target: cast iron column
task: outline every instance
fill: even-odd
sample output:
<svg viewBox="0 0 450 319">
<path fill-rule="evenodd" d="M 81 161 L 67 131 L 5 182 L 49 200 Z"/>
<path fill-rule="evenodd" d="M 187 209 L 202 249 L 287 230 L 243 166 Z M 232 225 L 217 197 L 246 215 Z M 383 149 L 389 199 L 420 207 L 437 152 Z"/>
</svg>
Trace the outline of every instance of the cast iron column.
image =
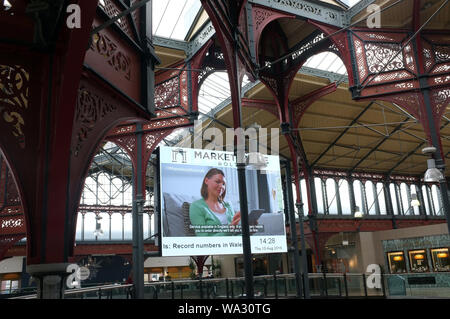
<svg viewBox="0 0 450 319">
<path fill-rule="evenodd" d="M 356 204 L 354 192 L 353 178 L 350 177 L 348 180 L 348 184 L 349 196 L 350 203 L 351 215 L 354 216 L 356 209 Z"/>
<path fill-rule="evenodd" d="M 339 184 L 337 179 L 334 179 L 335 190 L 336 198 L 337 208 L 337 212 L 339 216 L 342 216 L 342 205 L 340 195 L 339 188 Z"/>
<path fill-rule="evenodd" d="M 70 264 L 68 263 L 54 263 L 50 264 L 45 264 L 27 265 L 27 272 L 36 280 L 37 292 L 37 299 L 64 299 L 65 292 L 67 283 L 67 278 L 70 274 L 67 269 Z"/>
<path fill-rule="evenodd" d="M 144 259 L 143 236 L 143 206 L 145 201 L 142 193 L 143 187 L 142 173 L 143 168 L 142 157 L 143 150 L 142 149 L 143 142 L 142 123 L 136 123 L 136 143 L 137 149 L 136 168 L 134 171 L 135 175 L 133 179 L 134 183 L 133 195 L 135 196 L 133 203 L 132 220 L 133 224 L 132 235 L 132 245 L 133 263 L 132 268 L 133 274 L 134 294 L 134 298 L 139 299 L 144 299 Z"/>
<path fill-rule="evenodd" d="M 237 4 L 233 2 L 231 5 L 231 13 L 232 21 L 234 21 L 233 34 L 233 45 L 232 64 L 235 68 L 235 76 L 231 75 L 230 77 L 230 81 L 234 81 L 234 86 L 237 92 L 233 92 L 236 94 L 235 101 L 233 108 L 236 108 L 239 115 L 238 123 L 234 123 L 235 130 L 238 127 L 236 139 L 237 141 L 236 153 L 240 203 L 242 236 L 243 256 L 245 279 L 246 296 L 249 300 L 254 298 L 252 255 L 248 216 L 248 208 L 246 182 L 245 140 L 242 132 L 240 129 L 242 125 L 241 87 L 241 82 L 239 76 L 239 58 L 238 53 L 239 49 L 238 32 L 238 22 L 239 12 L 237 12 Z"/>
<path fill-rule="evenodd" d="M 393 207 L 392 200 L 389 187 L 389 181 L 383 181 L 383 188 L 384 196 L 386 204 L 386 209 L 388 217 L 389 216 L 391 216 L 392 221 L 392 225 L 393 229 L 397 229 L 396 219 L 395 216 Z"/>
<path fill-rule="evenodd" d="M 306 259 L 306 251 L 304 239 L 303 224 L 303 215 L 301 199 L 297 199 L 297 206 L 299 218 L 300 235 L 301 245 L 301 267 L 300 265 L 298 241 L 295 216 L 293 204 L 292 182 L 291 177 L 290 162 L 286 161 L 286 184 L 288 200 L 287 198 L 290 230 L 291 232 L 292 251 L 294 259 L 294 271 L 296 276 L 297 288 L 297 296 L 302 298 L 302 284 L 304 288 L 304 297 L 310 299 L 309 292 L 308 271 Z"/>
<path fill-rule="evenodd" d="M 247 197 L 246 182 L 245 169 L 246 165 L 245 162 L 239 162 L 239 157 L 238 159 L 237 168 L 238 174 L 239 192 L 241 215 L 242 241 L 243 249 L 243 253 L 244 269 L 245 277 L 246 297 L 249 299 L 254 299 L 253 277 L 252 260 L 251 245 L 249 228 L 248 213 L 248 206 Z"/>
<path fill-rule="evenodd" d="M 303 224 L 304 211 L 303 209 L 304 203 L 301 201 L 296 203 L 297 211 L 298 211 L 300 231 L 301 247 L 302 255 L 301 253 L 301 258 L 303 273 L 304 295 L 305 299 L 310 299 L 309 278 L 308 266 L 307 261 L 307 254 L 305 242 L 305 238 Z"/>
</svg>

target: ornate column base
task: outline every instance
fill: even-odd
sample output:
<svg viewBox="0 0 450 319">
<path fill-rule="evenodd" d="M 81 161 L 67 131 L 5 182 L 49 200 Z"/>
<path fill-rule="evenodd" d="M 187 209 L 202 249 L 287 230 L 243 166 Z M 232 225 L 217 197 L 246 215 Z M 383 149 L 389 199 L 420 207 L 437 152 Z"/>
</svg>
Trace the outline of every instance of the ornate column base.
<svg viewBox="0 0 450 319">
<path fill-rule="evenodd" d="M 56 263 L 52 264 L 45 264 L 27 265 L 27 272 L 36 279 L 37 285 L 37 299 L 64 299 L 64 294 L 66 286 L 66 279 L 72 273 L 67 271 L 69 263 Z"/>
</svg>

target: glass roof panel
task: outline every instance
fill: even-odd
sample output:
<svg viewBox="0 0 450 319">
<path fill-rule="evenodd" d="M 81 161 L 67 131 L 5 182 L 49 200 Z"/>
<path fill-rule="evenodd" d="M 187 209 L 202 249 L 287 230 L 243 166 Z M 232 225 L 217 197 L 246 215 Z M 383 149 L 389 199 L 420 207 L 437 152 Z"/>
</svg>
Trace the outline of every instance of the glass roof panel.
<svg viewBox="0 0 450 319">
<path fill-rule="evenodd" d="M 199 112 L 205 114 L 209 112 L 213 108 L 229 97 L 230 97 L 230 91 L 228 79 L 228 74 L 224 72 L 215 72 L 209 76 L 203 83 L 200 89 L 199 94 L 198 102 L 199 106 Z"/>
<path fill-rule="evenodd" d="M 155 1 L 152 1 L 153 9 L 153 35 L 179 40 L 184 40 L 197 14 L 201 8 L 201 4 L 200 0 L 159 0 Z"/>
<path fill-rule="evenodd" d="M 347 74 L 346 69 L 340 57 L 335 54 L 331 52 L 323 52 L 309 58 L 305 63 L 304 66 L 321 70 L 335 73 L 342 74 L 342 75 Z"/>
<path fill-rule="evenodd" d="M 362 0 L 339 0 L 348 6 L 349 8 L 353 7 L 353 6 L 361 1 Z"/>
</svg>

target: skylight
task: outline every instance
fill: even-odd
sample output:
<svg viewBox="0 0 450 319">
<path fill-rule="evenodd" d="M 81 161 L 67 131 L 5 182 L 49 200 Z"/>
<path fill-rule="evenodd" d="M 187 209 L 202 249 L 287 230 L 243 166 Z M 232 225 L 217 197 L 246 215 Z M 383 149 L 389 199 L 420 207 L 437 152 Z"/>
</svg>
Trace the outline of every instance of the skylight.
<svg viewBox="0 0 450 319">
<path fill-rule="evenodd" d="M 225 72 L 215 72 L 209 76 L 203 83 L 200 89 L 199 94 L 198 102 L 199 106 L 199 112 L 205 114 L 218 105 L 223 101 L 230 97 L 230 91 L 228 79 L 228 74 Z"/>
<path fill-rule="evenodd" d="M 303 66 L 304 66 L 321 70 L 335 73 L 345 75 L 347 74 L 345 66 L 342 61 L 340 57 L 333 53 L 329 52 L 323 52 L 313 56 L 307 60 Z"/>
<path fill-rule="evenodd" d="M 201 7 L 201 3 L 200 0 L 159 0 L 155 1 L 152 1 L 153 9 L 153 34 L 157 36 L 179 40 L 184 40 Z"/>
<path fill-rule="evenodd" d="M 349 8 L 353 7 L 353 6 L 361 1 L 362 0 L 339 0 L 348 6 Z"/>
</svg>

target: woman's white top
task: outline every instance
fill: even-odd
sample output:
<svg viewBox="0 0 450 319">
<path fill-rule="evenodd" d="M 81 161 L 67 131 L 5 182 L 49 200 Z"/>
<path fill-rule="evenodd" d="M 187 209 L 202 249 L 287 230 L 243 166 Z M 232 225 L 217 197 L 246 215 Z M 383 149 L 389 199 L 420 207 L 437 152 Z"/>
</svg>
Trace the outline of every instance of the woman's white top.
<svg viewBox="0 0 450 319">
<path fill-rule="evenodd" d="M 223 213 L 217 213 L 211 210 L 210 210 L 219 220 L 222 225 L 226 225 L 228 224 L 228 220 L 227 216 L 226 211 Z"/>
</svg>

